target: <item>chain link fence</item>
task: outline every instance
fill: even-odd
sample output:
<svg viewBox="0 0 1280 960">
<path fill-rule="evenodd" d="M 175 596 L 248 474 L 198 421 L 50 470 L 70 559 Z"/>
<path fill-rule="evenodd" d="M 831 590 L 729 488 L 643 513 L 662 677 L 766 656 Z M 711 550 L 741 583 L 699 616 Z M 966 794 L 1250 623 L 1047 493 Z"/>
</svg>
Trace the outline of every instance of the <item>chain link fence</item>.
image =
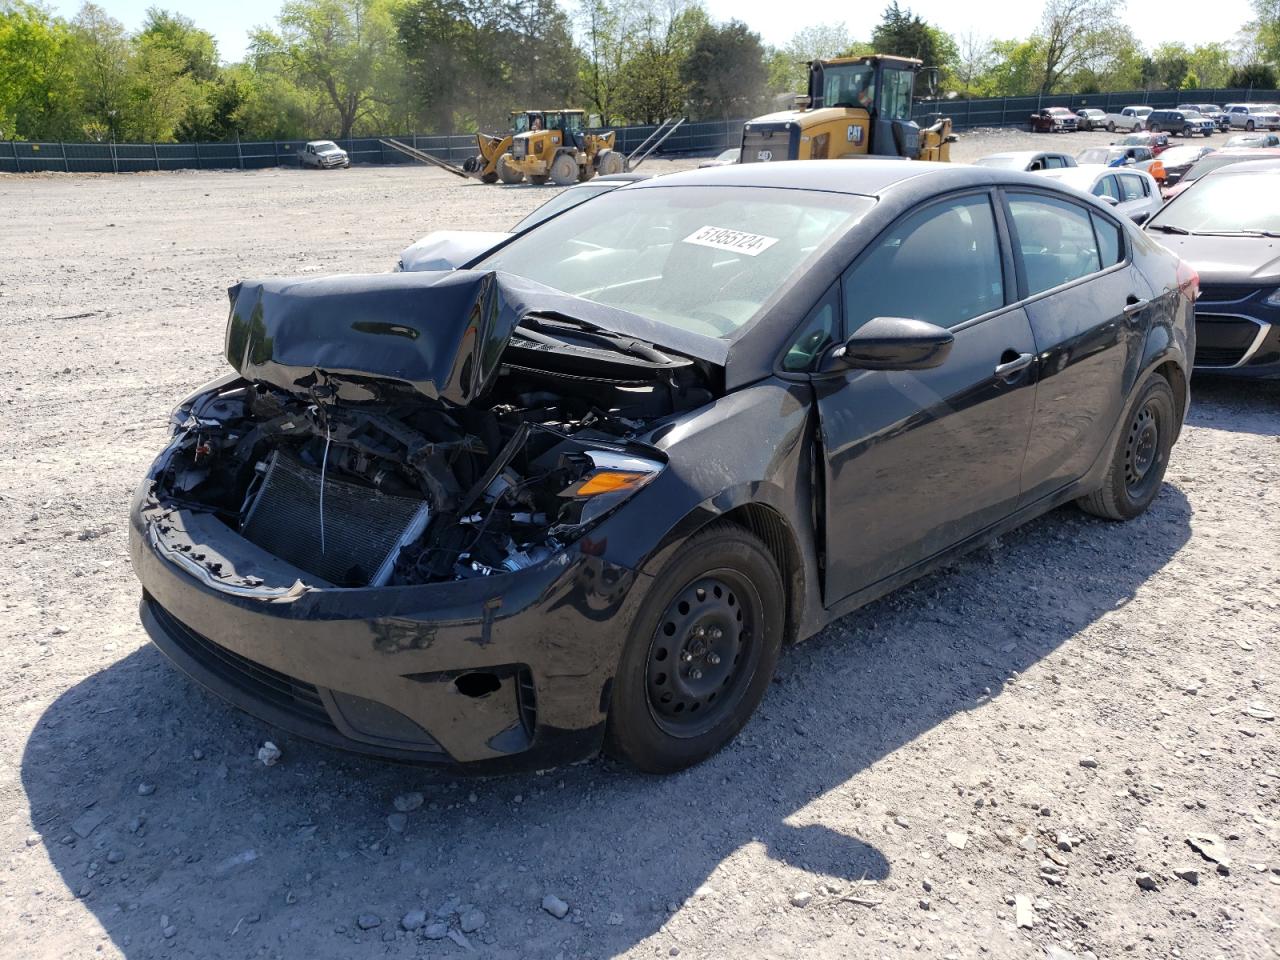
<svg viewBox="0 0 1280 960">
<path fill-rule="evenodd" d="M 95 143 L 0 141 L 0 172 L 19 173 L 51 171 L 74 172 L 131 172 L 188 169 L 253 169 L 300 166 L 298 155 L 308 141 L 242 141 L 225 143 Z M 1280 102 L 1280 90 L 1215 89 L 1183 91 L 1135 91 L 1100 94 L 1072 94 L 916 102 L 912 117 L 924 127 L 942 116 L 949 116 L 958 130 L 984 126 L 1020 126 L 1026 124 L 1031 113 L 1046 106 L 1061 106 L 1076 110 L 1088 107 L 1115 113 L 1129 105 L 1143 104 L 1155 107 L 1173 107 L 1181 103 Z M 709 154 L 740 145 L 743 119 L 683 123 L 657 152 L 665 155 Z M 477 152 L 474 135 L 423 135 L 412 133 L 394 135 L 396 139 L 447 162 L 458 164 Z M 381 143 L 379 136 L 335 140 L 356 164 L 392 164 L 415 162 Z M 618 149 L 626 154 L 634 150 L 656 129 L 655 125 L 616 127 Z"/>
</svg>

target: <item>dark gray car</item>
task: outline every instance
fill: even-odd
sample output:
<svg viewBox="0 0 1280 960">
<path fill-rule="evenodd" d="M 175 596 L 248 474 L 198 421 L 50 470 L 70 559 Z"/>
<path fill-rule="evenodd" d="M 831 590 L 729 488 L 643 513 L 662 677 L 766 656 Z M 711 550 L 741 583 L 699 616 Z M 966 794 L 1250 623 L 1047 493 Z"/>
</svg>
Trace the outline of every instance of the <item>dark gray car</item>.
<svg viewBox="0 0 1280 960">
<path fill-rule="evenodd" d="M 1170 202 L 1146 226 L 1148 233 L 1200 272 L 1201 294 L 1196 304 L 1195 372 L 1211 372 L 1243 377 L 1280 378 L 1280 242 L 1280 159 L 1237 162 L 1209 173 Z"/>
</svg>

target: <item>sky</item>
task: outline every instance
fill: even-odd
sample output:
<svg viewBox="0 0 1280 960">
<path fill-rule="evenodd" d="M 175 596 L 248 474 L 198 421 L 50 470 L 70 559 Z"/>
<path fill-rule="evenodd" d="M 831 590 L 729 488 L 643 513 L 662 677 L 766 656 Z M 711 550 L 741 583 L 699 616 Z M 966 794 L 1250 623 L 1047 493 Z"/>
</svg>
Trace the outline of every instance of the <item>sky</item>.
<svg viewBox="0 0 1280 960">
<path fill-rule="evenodd" d="M 1164 42 L 1182 41 L 1190 45 L 1215 41 L 1229 42 L 1253 15 L 1248 0 L 1216 0 L 1208 17 L 1203 3 L 1189 0 L 1128 0 L 1125 19 L 1148 49 Z M 197 0 L 96 0 L 131 31 L 140 27 L 147 8 L 153 5 L 183 13 L 216 35 L 221 57 L 228 62 L 244 58 L 248 32 L 253 26 L 270 24 L 281 5 L 280 0 L 218 0 L 214 4 Z M 775 0 L 703 0 L 713 20 L 742 19 L 768 44 L 782 47 L 799 28 L 823 22 L 846 21 L 853 39 L 868 39 L 881 9 L 874 2 L 861 7 L 874 20 L 859 24 L 851 18 L 852 4 L 827 0 L 803 6 L 804 20 L 796 16 L 796 9 Z M 1039 0 L 982 0 L 965 4 L 953 0 L 908 0 L 901 4 L 935 25 L 955 35 L 973 34 L 1004 39 L 1025 37 L 1036 27 L 1041 7 Z M 57 0 L 51 5 L 64 16 L 74 16 L 81 0 Z"/>
</svg>

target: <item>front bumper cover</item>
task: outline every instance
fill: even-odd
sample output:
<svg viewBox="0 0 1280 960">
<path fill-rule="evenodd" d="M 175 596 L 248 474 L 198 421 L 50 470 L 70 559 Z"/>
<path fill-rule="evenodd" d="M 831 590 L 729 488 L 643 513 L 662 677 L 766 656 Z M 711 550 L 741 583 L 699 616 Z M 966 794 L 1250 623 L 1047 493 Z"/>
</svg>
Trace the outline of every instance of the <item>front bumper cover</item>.
<svg viewBox="0 0 1280 960">
<path fill-rule="evenodd" d="M 651 578 L 603 558 L 608 536 L 598 529 L 543 564 L 519 572 L 423 586 L 355 589 L 302 588 L 312 578 L 260 549 L 211 516 L 156 503 L 150 476 L 140 487 L 131 511 L 130 546 L 133 566 L 143 588 L 141 619 L 152 639 L 185 673 L 247 712 L 288 731 L 336 747 L 394 760 L 467 766 L 481 773 L 540 768 L 581 759 L 599 750 L 608 709 L 609 687 L 637 606 Z M 204 578 L 194 575 L 191 562 L 220 573 Z"/>
</svg>

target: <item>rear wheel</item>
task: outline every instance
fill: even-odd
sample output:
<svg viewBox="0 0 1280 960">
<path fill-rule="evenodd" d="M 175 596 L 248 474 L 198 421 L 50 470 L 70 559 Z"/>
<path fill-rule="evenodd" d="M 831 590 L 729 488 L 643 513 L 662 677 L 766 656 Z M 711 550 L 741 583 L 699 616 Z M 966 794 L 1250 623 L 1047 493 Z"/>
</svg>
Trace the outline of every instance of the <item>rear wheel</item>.
<svg viewBox="0 0 1280 960">
<path fill-rule="evenodd" d="M 1168 462 L 1169 455 L 1177 429 L 1175 399 L 1168 381 L 1153 372 L 1143 386 L 1124 432 L 1120 435 L 1101 488 L 1077 501 L 1085 511 L 1101 517 L 1117 520 L 1131 519 L 1143 513 L 1158 494 Z"/>
<path fill-rule="evenodd" d="M 579 167 L 573 156 L 567 153 L 560 153 L 553 161 L 549 172 L 552 180 L 558 185 L 567 186 L 573 183 L 578 179 Z"/>
<path fill-rule="evenodd" d="M 481 175 L 481 181 L 486 184 L 492 184 L 498 182 L 499 178 L 498 173 L 489 173 Z"/>
<path fill-rule="evenodd" d="M 547 183 L 549 178 L 547 175 L 534 175 L 530 174 L 528 178 L 529 182 L 535 185 L 543 185 Z"/>
<path fill-rule="evenodd" d="M 523 173 L 518 169 L 508 162 L 507 154 L 503 154 L 499 159 L 496 166 L 496 171 L 499 179 L 506 184 L 516 184 L 521 182 L 524 178 Z"/>
<path fill-rule="evenodd" d="M 613 690 L 606 735 L 606 751 L 649 773 L 669 773 L 694 765 L 714 754 L 737 734 L 762 699 L 775 668 L 783 634 L 785 597 L 781 575 L 764 544 L 748 531 L 733 524 L 716 522 L 686 541 L 656 579 L 622 655 Z"/>
</svg>

